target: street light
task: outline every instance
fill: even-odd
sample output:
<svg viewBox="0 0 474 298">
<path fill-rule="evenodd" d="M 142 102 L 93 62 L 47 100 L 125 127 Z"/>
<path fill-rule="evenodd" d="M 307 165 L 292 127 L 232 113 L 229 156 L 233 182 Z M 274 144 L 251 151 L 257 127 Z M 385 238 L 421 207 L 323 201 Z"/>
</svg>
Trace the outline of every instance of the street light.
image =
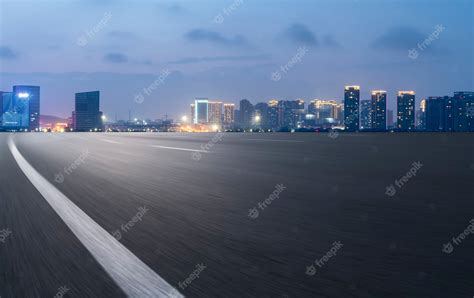
<svg viewBox="0 0 474 298">
<path fill-rule="evenodd" d="M 182 122 L 186 123 L 188 120 L 187 116 L 182 116 L 181 118 Z"/>
</svg>

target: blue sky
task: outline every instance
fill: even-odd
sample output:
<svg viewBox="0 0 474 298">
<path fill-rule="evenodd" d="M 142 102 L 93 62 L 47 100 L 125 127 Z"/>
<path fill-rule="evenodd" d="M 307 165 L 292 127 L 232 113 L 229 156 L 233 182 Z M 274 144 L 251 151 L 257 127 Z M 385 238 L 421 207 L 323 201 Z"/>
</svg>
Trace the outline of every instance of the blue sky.
<svg viewBox="0 0 474 298">
<path fill-rule="evenodd" d="M 175 118 L 189 112 L 189 105 L 196 96 L 238 103 L 243 97 L 255 102 L 273 99 L 331 99 L 342 100 L 344 85 L 361 84 L 363 99 L 368 99 L 370 90 L 381 89 L 388 91 L 389 108 L 395 109 L 396 90 L 416 90 L 418 100 L 426 96 L 451 94 L 455 91 L 474 90 L 474 2 L 469 0 L 306 0 L 160 1 L 89 0 L 77 1 L 0 1 L 0 90 L 9 90 L 13 84 L 34 84 L 42 87 L 42 113 L 68 117 L 73 107 L 75 91 L 101 90 L 102 109 L 109 117 L 128 118 L 129 109 L 134 116 L 155 119 L 167 114 Z M 408 57 L 409 50 L 421 44 L 435 32 L 438 25 L 443 27 L 438 36 L 418 50 L 417 59 Z M 294 59 L 301 47 L 307 49 L 301 59 Z M 282 75 L 279 81 L 272 80 L 272 74 L 277 71 Z M 137 103 L 134 99 L 137 94 L 144 94 L 143 102 Z M 149 95 L 143 93 L 143 87 L 151 91 Z M 170 71 L 166 78 L 161 74 Z"/>
</svg>

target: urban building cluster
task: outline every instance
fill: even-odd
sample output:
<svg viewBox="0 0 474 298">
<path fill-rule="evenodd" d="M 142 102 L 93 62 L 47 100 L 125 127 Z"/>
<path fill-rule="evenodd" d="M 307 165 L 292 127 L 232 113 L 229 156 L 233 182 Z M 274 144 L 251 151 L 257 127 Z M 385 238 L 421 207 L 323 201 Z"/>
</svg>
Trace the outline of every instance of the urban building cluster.
<svg viewBox="0 0 474 298">
<path fill-rule="evenodd" d="M 100 91 L 75 93 L 75 109 L 72 113 L 72 117 L 68 118 L 67 122 L 50 124 L 51 123 L 40 123 L 40 86 L 31 86 L 19 85 L 13 87 L 12 92 L 8 92 L 0 91 L 0 131 L 50 131 L 52 130 L 63 131 L 67 130 L 72 131 L 99 131 L 103 130 L 103 116 L 100 110 Z"/>
<path fill-rule="evenodd" d="M 423 131 L 474 132 L 474 92 L 454 92 L 453 96 L 439 96 L 422 99 L 417 110 L 414 91 L 399 91 L 396 97 L 396 112 L 387 109 L 388 99 L 387 91 L 381 90 L 371 91 L 371 99 L 361 100 L 360 86 L 345 86 L 343 103 L 334 100 L 311 100 L 306 106 L 304 100 L 271 100 L 253 105 L 248 99 L 241 99 L 237 110 L 235 104 L 209 100 L 208 98 L 196 98 L 191 105 L 189 117 L 183 116 L 180 123 L 173 123 L 172 119 L 158 120 L 147 120 L 131 119 L 131 111 L 128 121 L 121 120 L 104 124 L 106 118 L 100 110 L 100 91 L 75 93 L 75 109 L 65 123 L 40 123 L 40 86 L 16 85 L 11 92 L 0 91 L 0 131 L 141 131 L 215 131 L 220 130 L 243 131 L 320 131 L 338 129 L 348 131 Z"/>
<path fill-rule="evenodd" d="M 421 100 L 419 109 L 416 108 L 416 93 L 412 91 L 399 91 L 396 97 L 396 112 L 387 109 L 388 99 L 387 91 L 381 90 L 371 91 L 371 98 L 366 100 L 360 100 L 360 86 L 345 86 L 343 104 L 339 103 L 335 100 L 312 100 L 305 107 L 305 101 L 301 99 L 293 100 L 277 100 L 273 99 L 266 102 L 260 102 L 254 105 L 247 99 L 241 99 L 238 110 L 233 103 L 224 103 L 220 101 L 212 101 L 207 98 L 196 98 L 190 109 L 190 120 L 192 129 L 203 130 L 218 130 L 222 129 L 241 130 L 289 131 L 308 131 L 338 129 L 348 131 L 441 131 L 470 132 L 474 131 L 474 92 L 455 92 L 454 96 L 430 97 Z"/>
</svg>

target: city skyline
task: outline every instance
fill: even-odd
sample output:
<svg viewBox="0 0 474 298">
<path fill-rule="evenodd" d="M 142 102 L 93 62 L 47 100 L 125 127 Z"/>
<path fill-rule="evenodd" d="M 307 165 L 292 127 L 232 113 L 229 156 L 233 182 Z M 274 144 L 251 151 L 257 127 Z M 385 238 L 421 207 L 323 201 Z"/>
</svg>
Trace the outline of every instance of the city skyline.
<svg viewBox="0 0 474 298">
<path fill-rule="evenodd" d="M 244 97 L 258 101 L 269 98 L 290 99 L 303 98 L 307 100 L 316 98 L 341 99 L 340 85 L 357 84 L 363 86 L 361 100 L 370 99 L 370 90 L 385 89 L 389 95 L 405 89 L 417 91 L 418 99 L 449 94 L 454 90 L 473 90 L 473 44 L 465 41 L 473 38 L 472 13 L 473 2 L 465 0 L 453 5 L 444 1 L 411 1 L 402 4 L 367 1 L 351 1 L 325 4 L 302 1 L 272 3 L 272 15 L 266 11 L 268 2 L 249 3 L 238 0 L 228 4 L 209 1 L 203 5 L 185 1 L 170 3 L 143 2 L 140 6 L 129 8 L 121 1 L 98 3 L 90 1 L 72 2 L 71 6 L 48 2 L 35 3 L 35 12 L 19 24 L 13 14 L 2 14 L 0 42 L 0 90 L 24 83 L 42 86 L 43 113 L 66 117 L 73 108 L 74 93 L 83 90 L 101 90 L 103 110 L 126 120 L 130 109 L 139 118 L 159 118 L 167 114 L 177 119 L 187 108 L 189 99 L 202 96 L 222 99 L 235 104 Z M 23 11 L 28 1 L 2 1 L 2 11 Z M 55 22 L 68 18 L 70 9 L 83 16 L 58 28 Z M 36 29 L 50 32 L 52 38 L 38 39 Z M 376 27 L 359 20 L 369 19 L 378 23 Z M 131 20 L 129 9 L 141 18 Z M 395 103 L 389 99 L 389 109 L 395 110 Z M 171 22 L 181 24 L 171 28 L 165 24 Z M 457 18 L 445 18 L 454 14 Z M 24 38 L 15 38 L 19 33 Z"/>
</svg>

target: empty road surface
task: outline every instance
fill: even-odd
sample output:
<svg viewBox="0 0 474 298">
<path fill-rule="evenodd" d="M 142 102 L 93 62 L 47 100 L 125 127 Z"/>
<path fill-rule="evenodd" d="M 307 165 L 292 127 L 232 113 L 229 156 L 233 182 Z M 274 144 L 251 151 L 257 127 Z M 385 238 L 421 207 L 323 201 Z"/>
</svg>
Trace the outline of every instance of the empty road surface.
<svg viewBox="0 0 474 298">
<path fill-rule="evenodd" d="M 474 136 L 470 134 L 288 134 L 237 134 L 111 133 L 17 134 L 1 133 L 0 139 L 0 297 L 332 297 L 473 297 L 474 291 Z"/>
</svg>

